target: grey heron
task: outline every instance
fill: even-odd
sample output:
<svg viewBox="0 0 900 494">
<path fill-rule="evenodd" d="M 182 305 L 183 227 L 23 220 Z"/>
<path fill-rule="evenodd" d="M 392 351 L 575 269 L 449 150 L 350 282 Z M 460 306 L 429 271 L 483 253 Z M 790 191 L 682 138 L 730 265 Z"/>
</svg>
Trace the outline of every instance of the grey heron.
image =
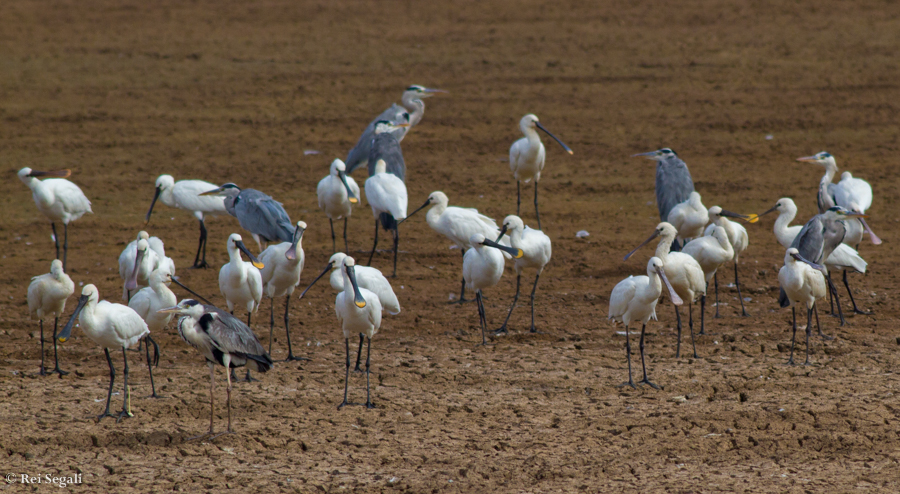
<svg viewBox="0 0 900 494">
<path fill-rule="evenodd" d="M 398 124 L 386 121 L 380 121 L 376 123 L 374 138 L 373 137 L 369 154 L 368 167 L 369 176 L 374 175 L 377 162 L 382 159 L 386 165 L 386 172 L 394 175 L 400 178 L 405 184 L 405 163 L 399 142 L 395 137 L 392 132 L 399 128 L 408 127 L 409 124 L 403 123 Z"/>
<path fill-rule="evenodd" d="M 636 154 L 632 157 L 644 156 L 657 162 L 656 179 L 655 185 L 657 204 L 661 221 L 667 221 L 670 212 L 674 206 L 689 199 L 690 193 L 694 191 L 694 186 L 691 175 L 685 162 L 670 148 L 662 148 L 655 151 Z M 677 242 L 672 245 L 677 250 L 681 248 Z"/>
<path fill-rule="evenodd" d="M 55 171 L 37 171 L 27 167 L 19 170 L 17 174 L 19 178 L 32 192 L 33 199 L 39 211 L 50 219 L 56 250 L 56 259 L 60 258 L 58 237 L 56 233 L 55 222 L 60 221 L 64 224 L 63 268 L 65 271 L 68 245 L 68 238 L 67 229 L 69 222 L 76 220 L 87 213 L 93 213 L 90 202 L 79 187 L 65 178 L 70 176 L 71 172 L 67 169 Z M 36 179 L 43 176 L 58 177 L 41 180 Z"/>
<path fill-rule="evenodd" d="M 181 180 L 176 182 L 171 175 L 165 174 L 160 176 L 156 179 L 154 196 L 145 218 L 145 224 L 149 223 L 154 206 L 158 199 L 167 206 L 189 211 L 198 219 L 200 228 L 200 238 L 197 253 L 193 264 L 193 268 L 203 268 L 208 267 L 206 260 L 207 231 L 204 220 L 206 216 L 227 213 L 224 203 L 224 197 L 218 196 L 201 196 L 200 194 L 215 188 L 215 184 L 200 180 Z"/>
<path fill-rule="evenodd" d="M 828 152 L 823 151 L 814 155 L 797 158 L 797 161 L 810 162 L 817 163 L 825 168 L 825 173 L 820 180 L 819 187 L 817 193 L 817 206 L 820 215 L 836 204 L 834 195 L 835 185 L 832 181 L 838 169 L 834 157 Z"/>
<path fill-rule="evenodd" d="M 175 306 L 159 310 L 164 313 L 173 313 L 182 315 L 178 322 L 178 332 L 182 339 L 196 349 L 206 358 L 210 371 L 210 427 L 208 433 L 187 439 L 190 440 L 211 436 L 215 437 L 232 433 L 231 406 L 230 400 L 232 387 L 229 369 L 245 366 L 258 372 L 266 373 L 274 363 L 252 330 L 240 320 L 220 309 L 211 305 L 203 305 L 192 299 L 185 299 Z M 224 432 L 213 434 L 215 365 L 220 365 L 226 368 L 227 388 L 228 429 Z"/>
<path fill-rule="evenodd" d="M 375 135 L 375 127 L 379 121 L 386 121 L 397 124 L 404 123 L 409 125 L 397 128 L 391 131 L 398 142 L 403 140 L 410 127 L 418 124 L 424 113 L 425 104 L 422 100 L 436 94 L 447 93 L 443 90 L 428 88 L 418 85 L 412 85 L 405 90 L 401 99 L 401 105 L 394 104 L 371 122 L 366 127 L 355 146 L 350 151 L 345 162 L 347 166 L 347 174 L 351 173 L 360 166 L 364 166 L 368 163 L 373 139 Z"/>
<path fill-rule="evenodd" d="M 545 163 L 546 150 L 536 129 L 540 129 L 556 141 L 569 155 L 574 154 L 570 148 L 542 125 L 534 114 L 527 114 L 520 119 L 519 128 L 525 136 L 512 143 L 509 153 L 509 164 L 517 183 L 517 216 L 520 215 L 521 191 L 521 183 L 534 179 L 534 201 L 536 217 L 538 224 L 538 229 L 542 230 L 540 219 L 538 203 L 538 186 Z"/>
<path fill-rule="evenodd" d="M 227 183 L 215 189 L 204 192 L 199 195 L 204 196 L 217 194 L 225 197 L 225 208 L 229 214 L 237 218 L 242 228 L 250 232 L 257 243 L 259 251 L 263 250 L 261 240 L 267 242 L 291 242 L 294 230 L 292 223 L 282 204 L 276 201 L 270 196 L 260 191 L 253 189 L 242 189 L 233 183 Z"/>
</svg>

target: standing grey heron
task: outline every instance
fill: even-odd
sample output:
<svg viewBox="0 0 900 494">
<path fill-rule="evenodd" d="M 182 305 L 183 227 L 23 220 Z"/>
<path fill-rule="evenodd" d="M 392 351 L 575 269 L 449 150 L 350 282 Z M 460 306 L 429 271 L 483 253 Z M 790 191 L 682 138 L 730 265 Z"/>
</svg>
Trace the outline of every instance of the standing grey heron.
<svg viewBox="0 0 900 494">
<path fill-rule="evenodd" d="M 39 211 L 51 220 L 51 226 L 56 248 L 56 259 L 60 258 L 58 237 L 56 233 L 55 222 L 59 221 L 63 222 L 65 238 L 62 259 L 64 271 L 66 266 L 68 239 L 67 231 L 68 223 L 78 219 L 86 213 L 93 213 L 90 202 L 79 187 L 65 178 L 72 173 L 67 169 L 56 171 L 37 171 L 26 167 L 19 170 L 17 174 L 19 178 L 32 192 L 32 197 Z M 35 178 L 40 176 L 60 177 L 46 179 L 42 181 Z"/>
<path fill-rule="evenodd" d="M 376 123 L 375 132 L 371 145 L 368 162 L 369 177 L 375 174 L 376 163 L 380 160 L 384 161 L 386 165 L 386 172 L 398 177 L 405 182 L 405 163 L 400 145 L 393 132 L 399 128 L 409 127 L 409 124 L 403 123 L 394 123 L 387 121 L 380 121 Z"/>
<path fill-rule="evenodd" d="M 282 204 L 276 201 L 270 196 L 260 191 L 253 189 L 241 189 L 233 183 L 227 183 L 215 189 L 201 193 L 201 196 L 217 194 L 225 197 L 225 207 L 228 213 L 238 219 L 241 227 L 250 232 L 257 243 L 259 251 L 263 250 L 261 240 L 267 242 L 293 242 L 294 226 Z"/>
<path fill-rule="evenodd" d="M 512 143 L 509 153 L 509 164 L 517 183 L 517 216 L 520 216 L 521 190 L 521 182 L 526 183 L 533 179 L 535 188 L 534 199 L 535 210 L 538 224 L 538 230 L 542 230 L 538 205 L 538 186 L 545 163 L 546 150 L 536 129 L 540 129 L 559 143 L 568 154 L 573 154 L 572 150 L 557 137 L 540 124 L 538 117 L 533 114 L 527 114 L 520 119 L 519 126 L 524 136 Z"/>
<path fill-rule="evenodd" d="M 206 358 L 210 371 L 210 427 L 208 433 L 189 438 L 191 440 L 209 436 L 213 439 L 223 434 L 233 434 L 232 428 L 230 399 L 232 387 L 229 369 L 245 366 L 258 372 L 266 373 L 274 363 L 252 330 L 240 320 L 220 309 L 211 305 L 203 305 L 192 299 L 185 299 L 175 306 L 159 310 L 164 313 L 173 313 L 182 315 L 178 322 L 178 332 L 182 339 L 196 349 Z M 225 432 L 214 434 L 213 420 L 214 416 L 214 397 L 215 367 L 216 363 L 226 368 L 227 390 L 228 427 Z"/>
<path fill-rule="evenodd" d="M 832 181 L 838 169 L 834 157 L 828 152 L 822 151 L 815 155 L 797 158 L 797 161 L 812 162 L 825 167 L 825 173 L 821 179 L 817 194 L 817 206 L 820 214 L 837 205 L 834 197 L 835 185 Z"/>
<path fill-rule="evenodd" d="M 212 197 L 201 197 L 200 193 L 216 188 L 215 184 L 199 180 L 181 180 L 176 183 L 171 175 L 165 174 L 158 177 L 155 184 L 155 194 L 145 218 L 145 225 L 149 223 L 154 206 L 158 200 L 168 206 L 192 212 L 199 222 L 200 228 L 200 238 L 197 252 L 193 266 L 195 268 L 203 268 L 208 267 L 205 257 L 206 251 L 207 231 L 204 220 L 206 215 L 215 215 L 225 213 L 224 198 L 220 196 Z M 201 249 L 203 253 L 201 260 Z"/>
<path fill-rule="evenodd" d="M 661 221 L 668 221 L 669 213 L 675 205 L 687 201 L 694 187 L 691 175 L 685 162 L 678 157 L 677 153 L 670 148 L 662 148 L 655 151 L 636 154 L 632 157 L 645 156 L 657 162 L 656 181 L 655 188 L 659 213 Z M 679 250 L 680 246 L 677 241 L 672 243 L 675 250 Z"/>
<path fill-rule="evenodd" d="M 839 206 L 833 206 L 823 213 L 815 216 L 807 222 L 791 243 L 791 247 L 797 249 L 800 256 L 815 264 L 823 264 L 831 255 L 836 248 L 841 245 L 846 234 L 846 226 L 844 222 L 846 218 L 860 217 L 865 216 L 860 213 L 849 211 Z M 838 311 L 842 327 L 845 323 L 836 288 L 829 273 L 826 278 L 833 297 L 838 307 Z M 778 299 L 781 307 L 787 307 L 791 302 L 782 288 Z M 820 330 L 820 336 L 825 336 Z"/>
<path fill-rule="evenodd" d="M 369 155 L 375 133 L 376 124 L 380 121 L 386 121 L 397 124 L 404 123 L 409 124 L 391 131 L 398 142 L 402 141 L 410 127 L 417 125 L 423 116 L 425 106 L 422 99 L 430 97 L 436 94 L 447 93 L 443 90 L 427 88 L 419 85 L 412 85 L 405 90 L 401 99 L 401 105 L 394 104 L 368 124 L 353 149 L 351 149 L 345 161 L 348 175 L 359 167 L 371 163 Z"/>
</svg>

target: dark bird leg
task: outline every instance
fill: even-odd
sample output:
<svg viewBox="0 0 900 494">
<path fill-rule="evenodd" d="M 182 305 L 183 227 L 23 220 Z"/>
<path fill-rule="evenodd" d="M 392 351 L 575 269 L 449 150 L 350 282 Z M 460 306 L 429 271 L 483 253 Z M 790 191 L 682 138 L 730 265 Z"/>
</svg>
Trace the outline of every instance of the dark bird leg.
<svg viewBox="0 0 900 494">
<path fill-rule="evenodd" d="M 738 274 L 738 268 L 736 260 L 734 263 L 735 277 L 735 283 L 737 287 L 738 297 L 741 303 L 742 311 L 742 317 L 748 317 L 750 316 L 745 309 L 743 298 L 741 292 L 740 284 Z"/>
<path fill-rule="evenodd" d="M 517 180 L 517 211 L 516 216 L 520 216 L 521 193 L 521 182 Z"/>
<path fill-rule="evenodd" d="M 496 335 L 504 333 L 508 333 L 507 325 L 511 315 L 516 305 L 520 292 L 520 285 L 521 275 L 517 272 L 516 285 L 516 290 L 514 298 L 511 305 L 506 319 L 501 327 L 493 331 L 493 334 Z M 465 286 L 465 280 L 462 285 Z"/>
<path fill-rule="evenodd" d="M 814 304 L 814 312 L 817 324 L 817 328 L 819 336 L 824 340 L 830 340 L 834 338 L 834 336 L 830 337 L 824 334 L 821 329 L 818 316 L 817 305 Z"/>
<path fill-rule="evenodd" d="M 811 332 L 812 314 L 815 307 L 815 303 L 812 308 L 808 308 L 807 311 L 808 312 L 806 334 L 806 359 L 803 365 L 809 365 L 810 339 Z"/>
<path fill-rule="evenodd" d="M 67 261 L 66 263 L 67 256 L 68 240 L 67 227 L 67 223 L 64 223 L 64 233 L 65 239 L 64 237 L 63 259 L 63 268 L 67 273 Z"/>
<path fill-rule="evenodd" d="M 797 328 L 796 321 L 796 308 L 794 304 L 792 307 L 792 315 L 793 321 L 792 328 L 792 332 L 791 351 L 789 359 L 787 362 L 787 365 L 795 365 L 793 357 L 795 342 L 796 332 Z"/>
<path fill-rule="evenodd" d="M 639 345 L 641 355 L 641 359 L 643 372 L 643 379 L 639 383 L 647 384 L 655 389 L 659 390 L 660 388 L 658 385 L 650 381 L 648 377 L 646 368 L 645 359 L 645 345 L 644 347 L 645 331 L 646 325 L 643 323 L 642 327 Z"/>
<path fill-rule="evenodd" d="M 97 420 L 100 422 L 103 418 L 108 417 L 114 417 L 109 410 L 111 398 L 111 393 L 113 388 L 115 376 L 115 371 L 109 352 L 109 350 L 105 348 L 104 350 L 108 363 L 110 371 L 110 381 L 106 406 L 104 413 L 99 416 Z"/>
<path fill-rule="evenodd" d="M 717 271 L 714 275 L 715 294 L 715 298 L 716 312 L 714 316 L 714 318 L 721 318 L 720 314 L 719 313 L 719 305 L 718 288 Z"/>
<path fill-rule="evenodd" d="M 54 239 L 55 243 L 56 253 L 56 259 L 60 259 L 60 248 L 58 238 L 55 227 L 55 223 L 51 222 L 51 226 Z"/>
<path fill-rule="evenodd" d="M 622 387 L 629 386 L 636 390 L 636 386 L 634 383 L 632 378 L 631 355 L 631 349 L 630 342 L 629 329 L 627 325 L 625 327 L 626 341 L 626 345 L 625 345 L 627 361 L 628 373 L 628 381 L 624 382 L 616 387 Z"/>
<path fill-rule="evenodd" d="M 396 277 L 397 263 L 398 252 L 399 242 L 399 232 L 398 227 L 396 224 L 393 230 L 394 244 L 393 248 L 394 254 L 393 273 L 391 277 L 394 278 Z"/>
<path fill-rule="evenodd" d="M 198 249 L 196 254 L 194 263 L 192 267 L 195 268 L 204 268 L 208 267 L 205 257 L 206 251 L 206 247 L 207 231 L 205 225 L 204 220 L 199 220 L 200 232 L 200 236 L 198 245 Z M 201 259 L 201 249 L 203 253 L 201 261 Z"/>
<path fill-rule="evenodd" d="M 374 255 L 377 245 L 378 239 L 379 221 L 376 217 L 375 222 L 375 229 L 373 247 L 368 261 L 366 266 L 371 266 L 372 259 Z"/>
<path fill-rule="evenodd" d="M 371 338 L 367 338 L 367 348 L 366 371 L 366 376 L 367 388 L 366 393 L 367 397 L 365 407 L 370 409 L 375 408 L 375 404 L 371 401 L 370 396 L 370 358 L 371 342 Z"/>
<path fill-rule="evenodd" d="M 539 280 L 540 272 L 536 276 L 535 280 L 531 294 L 531 328 L 530 333 L 538 333 L 535 326 L 534 317 L 534 304 L 536 288 Z"/>
<path fill-rule="evenodd" d="M 359 344 L 355 366 L 353 372 L 356 373 L 361 373 L 362 369 L 360 368 L 361 358 L 361 351 L 363 346 L 364 340 L 364 335 L 361 333 L 359 333 Z"/>
<path fill-rule="evenodd" d="M 161 398 L 163 397 L 156 394 L 154 380 L 152 374 L 152 368 L 154 364 L 158 366 L 159 356 L 159 345 L 153 340 L 149 334 L 146 337 L 145 347 L 149 373 L 151 383 L 152 393 L 149 397 L 152 398 Z M 151 360 L 149 347 L 150 348 L 151 343 L 154 347 L 155 360 Z"/>
<path fill-rule="evenodd" d="M 270 336 L 269 340 L 270 340 L 268 352 L 271 356 L 272 352 L 273 331 L 274 327 L 274 296 L 271 299 L 272 302 L 270 306 Z"/>
<path fill-rule="evenodd" d="M 259 382 L 259 380 L 252 378 L 250 371 L 248 366 L 246 371 L 246 375 L 243 381 L 248 383 L 253 382 Z M 252 328 L 251 325 L 251 319 L 252 313 L 248 311 L 248 313 L 247 326 Z M 236 378 L 235 381 L 239 381 Z"/>
<path fill-rule="evenodd" d="M 344 228 L 343 233 L 345 244 L 345 252 L 349 254 L 350 251 L 349 248 L 347 237 L 347 225 L 348 219 L 346 216 L 344 219 Z"/>
<path fill-rule="evenodd" d="M 292 352 L 292 348 L 290 336 L 289 319 L 290 293 L 286 297 L 284 319 L 285 328 L 289 353 L 285 361 L 299 361 L 310 360 L 309 358 L 299 357 L 294 356 Z"/>
<path fill-rule="evenodd" d="M 209 361 L 207 361 L 210 372 L 210 424 L 209 431 L 206 433 L 191 437 L 185 440 L 186 442 L 209 436 L 214 435 L 213 417 L 214 419 L 214 400 L 215 378 L 215 367 L 213 363 Z"/>
<path fill-rule="evenodd" d="M 464 276 L 462 280 L 460 296 L 458 301 L 452 301 L 448 304 L 460 304 L 473 301 L 475 299 L 466 299 L 464 298 L 466 283 Z M 465 253 L 465 249 L 461 249 L 461 253 L 464 260 Z"/>
<path fill-rule="evenodd" d="M 678 308 L 679 307 L 673 304 L 675 310 L 677 323 L 677 339 L 676 354 L 676 358 L 680 358 L 681 335 L 682 329 L 682 325 L 680 317 L 680 313 Z"/>
<path fill-rule="evenodd" d="M 831 278 L 830 272 L 826 278 L 831 292 L 833 296 L 835 304 L 837 307 L 840 320 L 840 326 L 845 326 L 845 321 L 836 287 L 834 285 Z"/>
<path fill-rule="evenodd" d="M 538 230 L 542 230 L 539 212 L 538 203 L 538 183 L 535 179 L 534 188 L 534 201 L 535 209 L 538 225 Z"/>
<path fill-rule="evenodd" d="M 333 253 L 336 253 L 336 239 L 333 226 L 333 220 L 329 217 L 329 221 L 331 232 L 332 241 L 333 245 Z"/>
<path fill-rule="evenodd" d="M 837 317 L 837 315 L 835 314 L 833 297 L 832 296 L 831 290 L 829 288 L 828 292 L 828 296 L 830 307 L 830 311 L 827 313 L 833 317 Z"/>
<path fill-rule="evenodd" d="M 692 311 L 692 301 L 689 305 L 689 327 L 691 338 L 692 345 L 693 349 L 693 358 L 699 358 L 697 354 L 696 349 L 693 330 Z"/>
<path fill-rule="evenodd" d="M 483 340 L 482 345 L 487 345 L 485 334 L 486 330 L 486 318 L 483 303 L 482 292 L 479 288 L 476 292 L 476 299 L 481 327 L 482 331 L 482 336 Z"/>
<path fill-rule="evenodd" d="M 872 313 L 870 312 L 863 311 L 858 308 L 856 304 L 848 283 L 847 276 L 847 270 L 843 270 L 843 281 L 853 306 L 854 313 L 864 315 L 872 315 Z"/>
<path fill-rule="evenodd" d="M 347 398 L 350 367 L 349 338 L 345 338 L 345 348 L 346 358 L 345 385 L 343 401 L 338 406 L 339 411 L 344 406 L 348 405 Z"/>
<path fill-rule="evenodd" d="M 58 373 L 61 377 L 70 373 L 59 368 L 57 342 L 58 344 L 57 338 L 58 318 L 55 318 L 54 323 L 54 333 L 53 337 L 54 347 L 54 353 L 55 367 L 52 372 Z"/>
<path fill-rule="evenodd" d="M 123 409 L 118 415 L 116 422 L 120 421 L 124 418 L 129 418 L 134 416 L 130 411 L 130 391 L 128 385 L 128 380 L 129 370 L 126 350 L 123 346 L 124 374 L 124 392 Z"/>
<path fill-rule="evenodd" d="M 48 374 L 45 369 L 44 362 L 44 344 L 43 323 L 43 319 L 39 319 L 40 331 L 41 355 L 41 363 L 40 368 L 39 375 L 44 376 Z M 55 340 L 55 333 L 54 335 L 54 342 Z"/>
<path fill-rule="evenodd" d="M 702 294 L 700 301 L 701 315 L 700 313 L 701 319 L 701 329 L 697 336 L 708 335 L 705 331 L 705 306 L 706 296 Z"/>
</svg>

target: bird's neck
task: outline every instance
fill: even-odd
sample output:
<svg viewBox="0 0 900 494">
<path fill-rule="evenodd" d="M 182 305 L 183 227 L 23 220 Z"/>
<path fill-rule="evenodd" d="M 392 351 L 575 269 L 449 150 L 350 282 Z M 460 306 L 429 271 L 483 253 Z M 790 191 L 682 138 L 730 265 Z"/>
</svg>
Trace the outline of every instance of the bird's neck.
<svg viewBox="0 0 900 494">
<path fill-rule="evenodd" d="M 424 113 L 425 104 L 421 99 L 412 96 L 402 98 L 402 106 L 409 111 L 409 122 L 410 126 L 415 126 L 421 119 Z"/>
<path fill-rule="evenodd" d="M 670 235 L 665 235 L 661 237 L 656 250 L 655 256 L 666 262 L 668 255 L 670 249 L 675 237 Z"/>
<path fill-rule="evenodd" d="M 782 240 L 792 240 L 786 238 L 788 231 L 787 231 L 790 224 L 796 216 L 796 210 L 788 210 L 779 213 L 774 225 L 774 232 L 776 237 L 783 246 L 786 243 L 790 246 L 790 242 L 785 242 Z"/>
<path fill-rule="evenodd" d="M 437 222 L 442 214 L 446 211 L 448 205 L 440 203 L 435 203 L 426 213 L 426 220 L 429 225 L 433 227 Z"/>
<path fill-rule="evenodd" d="M 31 189 L 35 199 L 44 205 L 47 205 L 53 202 L 53 196 L 52 191 L 39 180 L 30 176 L 26 184 Z"/>
</svg>

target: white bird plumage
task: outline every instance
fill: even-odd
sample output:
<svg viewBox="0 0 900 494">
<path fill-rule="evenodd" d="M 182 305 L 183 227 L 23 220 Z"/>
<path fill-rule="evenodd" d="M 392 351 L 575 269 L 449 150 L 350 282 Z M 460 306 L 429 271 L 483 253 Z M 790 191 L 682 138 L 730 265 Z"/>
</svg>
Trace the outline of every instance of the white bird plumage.
<svg viewBox="0 0 900 494">
<path fill-rule="evenodd" d="M 333 226 L 333 220 L 344 219 L 344 230 L 345 250 L 349 250 L 347 243 L 347 220 L 350 216 L 352 211 L 352 205 L 358 203 L 360 195 L 360 188 L 354 179 L 346 174 L 346 165 L 341 159 L 335 159 L 330 166 L 330 173 L 318 183 L 316 190 L 319 208 L 323 210 L 329 219 L 333 244 L 333 252 L 336 252 L 335 237 Z"/>
<path fill-rule="evenodd" d="M 734 252 L 733 260 L 735 275 L 735 281 L 742 310 L 742 316 L 749 316 L 745 308 L 740 286 L 738 271 L 739 255 L 749 247 L 749 237 L 746 228 L 742 225 L 734 221 L 729 220 L 726 216 L 744 219 L 752 223 L 758 221 L 758 216 L 754 215 L 743 215 L 724 210 L 718 206 L 714 206 L 708 209 L 708 214 L 711 222 L 706 228 L 704 232 L 704 236 L 711 236 L 717 226 L 723 228 L 732 247 Z M 715 318 L 719 318 L 718 290 L 717 272 L 714 276 L 715 283 L 716 303 L 716 313 Z"/>
<path fill-rule="evenodd" d="M 136 240 L 130 242 L 121 253 L 118 260 L 120 276 L 123 280 L 123 290 L 122 299 L 128 301 L 132 291 L 149 284 L 149 278 L 151 273 L 160 267 L 160 258 L 156 251 L 150 248 L 149 235 L 144 231 L 140 231 Z"/>
<path fill-rule="evenodd" d="M 503 227 L 501 231 L 508 235 L 511 247 L 519 249 L 523 252 L 523 257 L 516 259 L 514 264 L 516 271 L 516 292 L 506 319 L 497 332 L 506 332 L 509 319 L 516 305 L 519 296 L 522 271 L 527 269 L 536 271 L 533 287 L 530 298 L 531 304 L 531 333 L 537 332 L 534 321 L 534 303 L 537 284 L 545 266 L 549 263 L 552 255 L 552 244 L 550 238 L 544 232 L 527 227 L 519 216 L 509 215 L 503 220 Z"/>
<path fill-rule="evenodd" d="M 823 273 L 806 263 L 798 259 L 799 255 L 797 248 L 788 248 L 785 254 L 784 265 L 780 270 L 778 276 L 779 282 L 792 306 L 793 324 L 791 354 L 788 363 L 793 364 L 793 353 L 796 330 L 796 308 L 793 304 L 804 304 L 807 310 L 806 342 L 807 346 L 806 363 L 809 359 L 809 337 L 811 333 L 812 316 L 817 300 L 825 297 L 826 283 Z M 816 318 L 818 323 L 818 314 Z"/>
<path fill-rule="evenodd" d="M 274 306 L 276 297 L 285 297 L 285 306 L 284 321 L 288 347 L 288 354 L 287 361 L 300 360 L 304 359 L 293 355 L 290 337 L 289 320 L 290 297 L 297 285 L 299 285 L 305 261 L 305 256 L 302 246 L 302 237 L 307 227 L 306 223 L 302 221 L 297 221 L 293 241 L 270 245 L 260 254 L 259 259 L 264 265 L 260 272 L 265 295 L 271 299 L 270 322 L 269 354 L 271 354 L 271 347 L 273 338 L 274 318 Z"/>
<path fill-rule="evenodd" d="M 391 315 L 398 315 L 401 311 L 400 303 L 388 280 L 381 271 L 376 268 L 365 266 L 355 266 L 355 273 L 358 285 L 376 294 L 384 310 Z M 344 290 L 343 272 L 341 268 L 344 260 L 347 256 L 345 253 L 339 252 L 332 255 L 329 261 L 332 270 L 329 279 L 331 287 L 339 292 Z"/>
<path fill-rule="evenodd" d="M 371 207 L 375 218 L 375 237 L 368 264 L 371 265 L 371 261 L 376 249 L 379 221 L 385 230 L 393 230 L 394 248 L 394 268 L 392 276 L 396 276 L 396 270 L 399 236 L 398 223 L 407 217 L 408 203 L 408 195 L 406 187 L 402 179 L 392 174 L 386 172 L 386 163 L 379 159 L 375 166 L 375 173 L 368 178 L 365 183 L 365 194 L 367 201 Z"/>
<path fill-rule="evenodd" d="M 538 229 L 541 229 L 538 201 L 537 187 L 545 164 L 546 151 L 536 129 L 542 130 L 559 143 L 571 155 L 572 150 L 540 124 L 537 116 L 533 114 L 527 114 L 520 119 L 519 128 L 525 137 L 518 139 L 511 145 L 509 153 L 509 164 L 517 183 L 517 217 L 521 214 L 520 210 L 521 196 L 521 183 L 535 179 L 535 193 L 534 198 L 535 210 L 538 223 Z"/>
<path fill-rule="evenodd" d="M 219 269 L 219 288 L 225 298 L 229 311 L 233 312 L 236 305 L 245 308 L 248 313 L 248 326 L 250 325 L 251 315 L 258 310 L 262 295 L 263 287 L 260 270 L 253 264 L 257 261 L 243 243 L 240 234 L 232 233 L 227 240 L 227 249 L 230 260 Z M 251 262 L 242 261 L 241 256 L 242 251 L 250 257 Z"/>
<path fill-rule="evenodd" d="M 695 258 L 703 270 L 707 287 L 719 268 L 734 258 L 734 250 L 729 241 L 726 230 L 720 226 L 715 226 L 712 236 L 703 236 L 692 240 L 685 245 L 682 252 Z M 706 294 L 701 296 L 701 330 L 698 335 L 705 335 L 705 304 Z"/>
<path fill-rule="evenodd" d="M 58 363 L 57 338 L 58 319 L 64 311 L 67 299 L 74 293 L 74 284 L 70 277 L 64 272 L 62 262 L 56 259 L 51 262 L 51 268 L 49 273 L 33 277 L 27 291 L 27 301 L 31 319 L 39 319 L 41 347 L 41 360 L 40 375 L 47 375 L 44 364 L 44 350 L 43 319 L 50 317 L 54 317 L 54 330 L 53 334 L 55 367 L 50 373 L 55 372 L 64 375 L 69 373 L 61 370 Z"/>
<path fill-rule="evenodd" d="M 701 237 L 704 232 L 704 228 L 709 221 L 709 216 L 708 209 L 702 204 L 702 200 L 700 194 L 696 192 L 691 192 L 687 200 L 674 206 L 668 215 L 667 222 L 673 225 L 678 232 L 677 239 L 683 242 L 695 238 Z"/>
<path fill-rule="evenodd" d="M 467 288 L 475 290 L 476 294 L 476 299 L 482 332 L 483 344 L 486 344 L 486 317 L 482 300 L 482 290 L 496 285 L 502 277 L 505 264 L 501 250 L 505 250 L 511 254 L 515 253 L 516 258 L 522 258 L 524 254 L 520 249 L 514 249 L 493 242 L 480 233 L 475 233 L 469 238 L 470 249 L 465 253 L 463 261 L 463 275 Z"/>
</svg>

